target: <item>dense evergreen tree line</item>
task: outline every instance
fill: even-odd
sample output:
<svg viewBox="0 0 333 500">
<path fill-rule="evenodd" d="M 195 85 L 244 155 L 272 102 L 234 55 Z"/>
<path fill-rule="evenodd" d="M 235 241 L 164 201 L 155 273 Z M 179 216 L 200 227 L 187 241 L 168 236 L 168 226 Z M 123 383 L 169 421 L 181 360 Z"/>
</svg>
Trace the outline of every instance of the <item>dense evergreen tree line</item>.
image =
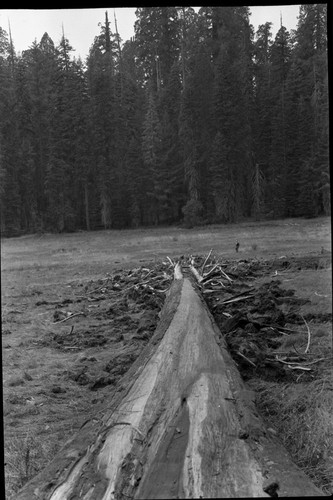
<svg viewBox="0 0 333 500">
<path fill-rule="evenodd" d="M 20 55 L 16 55 L 11 37 L 0 27 L 0 155 L 1 227 L 3 236 L 44 230 L 65 231 L 80 229 L 136 227 L 142 225 L 175 223 L 184 219 L 188 225 L 203 222 L 234 222 L 243 218 L 315 216 L 330 213 L 330 197 L 328 143 L 328 89 L 326 4 L 301 5 L 297 29 L 289 33 L 282 24 L 273 41 L 270 22 L 258 27 L 256 34 L 251 26 L 248 7 L 202 7 L 197 14 L 191 7 L 157 7 L 136 9 L 135 38 L 122 44 L 118 33 L 112 33 L 107 15 L 91 47 L 85 64 L 71 55 L 73 50 L 64 34 L 57 47 L 47 34 Z"/>
</svg>

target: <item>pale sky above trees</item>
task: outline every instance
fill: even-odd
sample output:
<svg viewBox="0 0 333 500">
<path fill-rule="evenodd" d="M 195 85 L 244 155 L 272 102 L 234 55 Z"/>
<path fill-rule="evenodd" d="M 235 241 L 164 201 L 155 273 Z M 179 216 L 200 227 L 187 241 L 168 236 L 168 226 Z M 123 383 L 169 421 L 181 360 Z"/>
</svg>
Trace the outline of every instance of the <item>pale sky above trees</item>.
<svg viewBox="0 0 333 500">
<path fill-rule="evenodd" d="M 114 16 L 114 8 L 72 9 L 0 9 L 0 26 L 8 32 L 8 26 L 10 21 L 12 37 L 17 53 L 27 49 L 36 38 L 38 43 L 46 31 L 55 43 L 59 44 L 62 34 L 62 25 L 66 36 L 75 50 L 74 55 L 85 61 L 95 36 L 99 34 L 99 23 L 104 21 L 104 11 L 108 10 L 111 29 L 115 31 Z M 289 30 L 296 28 L 299 5 L 281 5 L 271 6 L 251 7 L 251 22 L 256 30 L 259 25 L 268 22 L 273 22 L 272 31 L 274 37 L 280 26 L 280 16 L 282 15 L 283 25 Z M 119 34 L 124 42 L 134 35 L 135 8 L 115 8 Z"/>
</svg>

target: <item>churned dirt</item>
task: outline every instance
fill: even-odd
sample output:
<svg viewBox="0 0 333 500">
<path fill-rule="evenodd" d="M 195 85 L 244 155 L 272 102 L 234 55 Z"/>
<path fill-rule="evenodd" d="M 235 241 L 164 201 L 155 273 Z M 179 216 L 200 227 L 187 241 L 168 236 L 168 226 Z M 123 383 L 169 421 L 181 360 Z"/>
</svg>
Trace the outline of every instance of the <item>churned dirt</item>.
<svg viewBox="0 0 333 500">
<path fill-rule="evenodd" d="M 97 244 L 92 235 L 83 234 L 81 244 L 70 236 L 64 241 L 51 237 L 10 240 L 3 241 L 2 293 L 3 403 L 7 498 L 15 498 L 15 492 L 44 466 L 64 444 L 103 403 L 106 395 L 116 391 L 122 378 L 152 336 L 158 322 L 166 291 L 173 280 L 173 268 L 167 256 L 167 245 L 156 247 L 153 257 L 151 245 L 159 241 L 158 234 L 150 237 L 144 232 L 141 240 L 138 232 L 132 241 L 122 234 L 116 253 L 108 252 L 110 241 L 106 235 L 101 261 L 89 249 Z M 212 282 L 201 290 L 209 308 L 226 341 L 243 378 L 258 394 L 258 407 L 274 433 L 278 434 L 295 460 L 326 493 L 332 492 L 333 450 L 329 433 L 333 431 L 328 412 L 332 403 L 332 331 L 331 254 L 326 220 L 320 233 L 310 222 L 308 234 L 305 223 L 298 229 L 300 233 L 310 235 L 308 252 L 294 239 L 293 252 L 288 242 L 284 252 L 269 247 L 269 234 L 275 234 L 276 226 L 268 235 L 266 226 L 262 233 L 266 251 L 249 238 L 236 255 L 232 244 L 237 228 L 222 228 L 226 238 L 218 241 L 207 263 L 222 262 L 224 271 L 231 280 L 223 280 L 224 287 Z M 195 265 L 200 266 L 214 237 L 207 241 L 198 230 L 196 241 L 193 232 L 182 242 L 184 234 L 177 231 L 168 235 L 167 244 L 176 247 L 172 255 L 174 260 L 182 259 L 186 274 L 191 249 L 197 247 L 199 251 L 193 252 Z M 315 444 L 304 430 L 309 421 L 304 421 L 302 430 L 293 429 L 284 436 L 283 422 L 295 427 L 302 404 L 314 411 L 308 419 L 320 416 L 320 433 Z M 290 434 L 298 432 L 303 442 L 297 447 Z M 280 415 L 277 400 L 288 402 L 288 409 L 281 404 Z M 318 393 L 325 406 L 319 406 Z"/>
</svg>

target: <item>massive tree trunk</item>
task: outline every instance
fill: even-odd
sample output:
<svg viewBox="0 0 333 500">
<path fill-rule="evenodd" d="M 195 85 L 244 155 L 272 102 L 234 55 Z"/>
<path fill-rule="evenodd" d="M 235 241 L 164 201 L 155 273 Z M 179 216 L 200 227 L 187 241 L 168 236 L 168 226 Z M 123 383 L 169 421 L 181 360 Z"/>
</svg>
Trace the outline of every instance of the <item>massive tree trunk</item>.
<svg viewBox="0 0 333 500">
<path fill-rule="evenodd" d="M 57 500 L 75 499 L 96 500 L 140 498 L 178 498 L 284 496 L 318 495 L 322 494 L 292 461 L 282 446 L 272 438 L 255 409 L 253 393 L 246 388 L 211 315 L 188 278 L 184 280 L 177 266 L 175 277 L 162 311 L 159 324 L 152 339 L 121 382 L 120 391 L 113 397 L 105 414 L 88 421 L 47 467 L 17 494 L 16 500 L 48 499 Z"/>
</svg>

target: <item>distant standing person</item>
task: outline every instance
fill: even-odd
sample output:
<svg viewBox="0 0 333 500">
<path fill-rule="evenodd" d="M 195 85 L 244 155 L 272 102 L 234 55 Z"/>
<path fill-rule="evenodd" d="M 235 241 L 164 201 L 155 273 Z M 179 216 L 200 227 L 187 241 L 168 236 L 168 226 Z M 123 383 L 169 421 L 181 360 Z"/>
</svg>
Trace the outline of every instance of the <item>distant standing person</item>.
<svg viewBox="0 0 333 500">
<path fill-rule="evenodd" d="M 236 247 L 235 248 L 237 253 L 238 253 L 239 247 L 240 245 L 238 241 L 237 240 Z"/>
</svg>

